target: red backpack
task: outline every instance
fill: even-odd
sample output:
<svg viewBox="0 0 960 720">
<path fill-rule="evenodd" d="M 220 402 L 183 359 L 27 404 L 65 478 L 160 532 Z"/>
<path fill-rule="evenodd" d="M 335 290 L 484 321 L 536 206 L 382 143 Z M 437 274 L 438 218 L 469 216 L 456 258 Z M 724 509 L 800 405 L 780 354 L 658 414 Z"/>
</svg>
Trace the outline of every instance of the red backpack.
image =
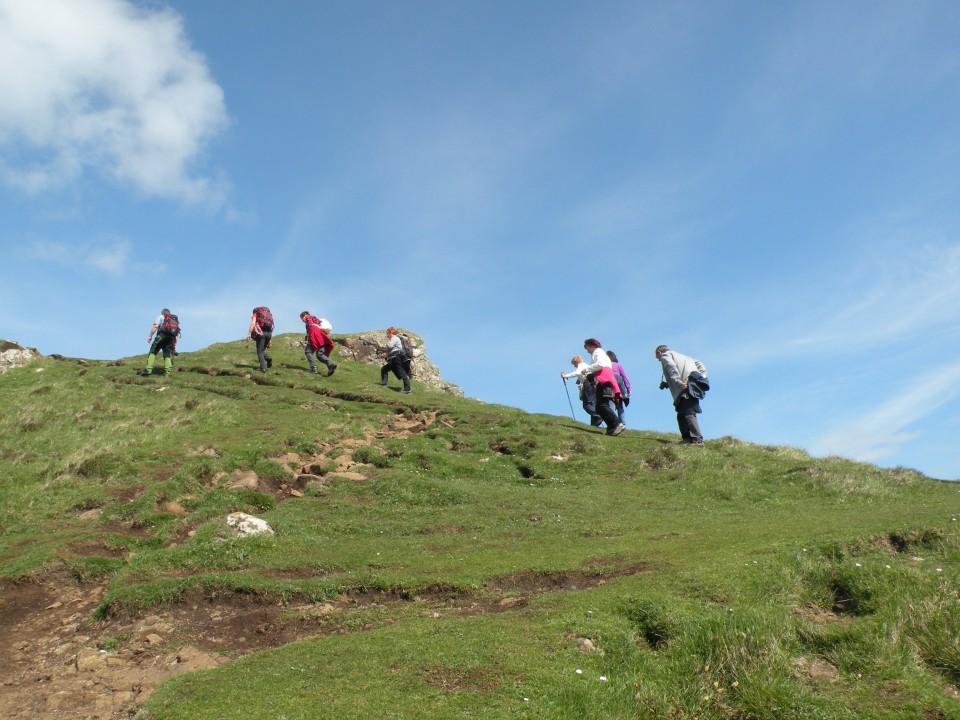
<svg viewBox="0 0 960 720">
<path fill-rule="evenodd" d="M 164 321 L 158 331 L 169 336 L 178 336 L 180 333 L 180 328 L 177 316 L 173 314 L 163 314 Z"/>
<path fill-rule="evenodd" d="M 272 332 L 274 327 L 274 323 L 271 311 L 266 306 L 261 306 L 254 309 L 253 312 L 256 317 L 257 324 L 262 332 Z"/>
</svg>

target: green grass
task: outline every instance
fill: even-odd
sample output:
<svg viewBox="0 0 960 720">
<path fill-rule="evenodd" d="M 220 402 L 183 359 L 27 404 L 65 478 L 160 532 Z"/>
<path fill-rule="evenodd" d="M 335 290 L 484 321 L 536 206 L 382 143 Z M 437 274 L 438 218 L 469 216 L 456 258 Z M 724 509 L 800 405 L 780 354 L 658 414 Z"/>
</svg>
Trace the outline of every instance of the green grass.
<svg viewBox="0 0 960 720">
<path fill-rule="evenodd" d="M 379 386 L 377 368 L 341 360 L 335 377 L 311 376 L 292 335 L 274 338 L 274 373 L 259 375 L 252 346 L 230 342 L 178 357 L 174 377 L 137 378 L 140 358 L 116 363 L 47 359 L 0 376 L 0 573 L 10 579 L 66 570 L 79 583 L 110 581 L 99 618 L 217 597 L 309 605 L 349 596 L 365 600 L 317 625 L 318 637 L 241 657 L 217 669 L 168 680 L 148 701 L 145 718 L 452 718 L 960 718 L 958 702 L 947 694 L 960 683 L 958 568 L 960 499 L 958 488 L 903 469 L 889 471 L 835 458 L 816 460 L 793 448 L 757 446 L 731 438 L 708 441 L 704 449 L 680 446 L 672 436 L 632 430 L 613 440 L 562 418 L 458 399 L 418 385 L 409 397 Z M 233 470 L 253 470 L 272 488 L 290 480 L 279 456 L 322 454 L 301 497 L 225 487 Z M 231 539 L 223 518 L 233 510 L 258 514 L 277 531 L 272 538 Z M 430 420 L 424 431 L 393 439 L 385 430 Z M 355 462 L 363 478 L 336 475 L 338 462 Z M 828 663 L 834 675 L 822 679 L 809 670 L 814 661 Z M 585 637 L 598 651 L 580 652 Z"/>
</svg>

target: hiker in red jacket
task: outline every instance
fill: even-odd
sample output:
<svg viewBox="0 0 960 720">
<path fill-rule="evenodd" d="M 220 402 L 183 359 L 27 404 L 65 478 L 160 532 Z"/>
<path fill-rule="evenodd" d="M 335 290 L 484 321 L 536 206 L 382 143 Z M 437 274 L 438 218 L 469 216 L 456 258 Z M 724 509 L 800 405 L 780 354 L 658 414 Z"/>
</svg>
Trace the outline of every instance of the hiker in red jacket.
<svg viewBox="0 0 960 720">
<path fill-rule="evenodd" d="M 327 367 L 327 376 L 331 376 L 338 366 L 328 358 L 333 349 L 334 345 L 327 332 L 323 330 L 319 319 L 313 316 L 307 311 L 303 311 L 300 315 L 300 319 L 304 321 L 306 329 L 305 346 L 305 355 L 311 368 L 310 372 L 316 374 L 318 370 L 313 357 L 316 352 L 317 359 Z"/>
</svg>

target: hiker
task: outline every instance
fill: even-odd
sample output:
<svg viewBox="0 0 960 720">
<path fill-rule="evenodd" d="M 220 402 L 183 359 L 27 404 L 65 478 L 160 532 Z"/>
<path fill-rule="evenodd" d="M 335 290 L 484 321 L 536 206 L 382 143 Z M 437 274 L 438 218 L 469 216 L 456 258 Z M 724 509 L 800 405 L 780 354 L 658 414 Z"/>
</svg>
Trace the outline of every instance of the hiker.
<svg viewBox="0 0 960 720">
<path fill-rule="evenodd" d="M 621 391 L 621 401 L 617 406 L 618 415 L 620 422 L 624 422 L 625 409 L 628 404 L 629 406 L 631 390 L 630 383 L 624 368 L 619 362 L 615 352 L 611 351 L 606 352 L 611 361 L 611 368 L 613 372 Z"/>
<path fill-rule="evenodd" d="M 669 349 L 667 345 L 659 345 L 655 350 L 655 355 L 662 365 L 663 377 L 659 386 L 660 390 L 669 388 L 672 395 L 682 442 L 703 447 L 703 439 L 697 416 L 701 411 L 699 401 L 709 388 L 706 369 L 701 362 L 690 357 Z"/>
<path fill-rule="evenodd" d="M 407 369 L 409 359 L 404 351 L 404 345 L 395 327 L 391 326 L 387 330 L 388 340 L 386 346 L 387 355 L 386 362 L 381 368 L 381 385 L 385 387 L 388 383 L 388 372 L 392 370 L 395 376 L 403 382 L 403 394 L 411 394 L 409 375 Z"/>
<path fill-rule="evenodd" d="M 138 373 L 142 376 L 148 376 L 152 374 L 157 353 L 162 351 L 164 360 L 164 376 L 170 376 L 172 365 L 172 355 L 175 349 L 180 330 L 179 322 L 177 316 L 171 313 L 168 308 L 164 308 L 154 321 L 148 335 L 147 342 L 151 344 L 147 359 L 146 368 Z"/>
<path fill-rule="evenodd" d="M 327 333 L 322 327 L 319 319 L 313 316 L 307 311 L 302 311 L 299 318 L 305 323 L 306 330 L 305 345 L 305 355 L 311 368 L 310 372 L 314 374 L 318 372 L 314 357 L 314 352 L 319 361 L 327 366 L 327 376 L 331 376 L 338 366 L 330 360 L 329 356 L 333 350 L 334 344 Z"/>
<path fill-rule="evenodd" d="M 594 385 L 591 381 L 587 379 L 583 371 L 587 366 L 581 355 L 576 355 L 571 358 L 571 364 L 574 366 L 575 370 L 569 373 L 565 373 L 561 372 L 561 376 L 564 380 L 576 377 L 579 391 L 579 398 L 583 408 L 590 419 L 591 426 L 598 427 L 602 425 L 603 421 L 596 411 L 596 393 Z"/>
<path fill-rule="evenodd" d="M 266 353 L 266 349 L 272 346 L 272 333 L 274 326 L 271 310 L 264 306 L 259 306 L 253 309 L 247 338 L 255 340 L 260 372 L 265 373 L 268 368 L 272 367 L 272 358 Z"/>
<path fill-rule="evenodd" d="M 592 377 L 596 392 L 596 412 L 603 420 L 607 427 L 606 434 L 613 436 L 619 435 L 625 428 L 625 424 L 620 421 L 617 413 L 616 406 L 620 402 L 621 392 L 612 370 L 612 362 L 598 340 L 594 338 L 588 338 L 584 343 L 584 349 L 591 354 L 591 363 L 587 364 L 583 371 L 588 379 Z"/>
</svg>

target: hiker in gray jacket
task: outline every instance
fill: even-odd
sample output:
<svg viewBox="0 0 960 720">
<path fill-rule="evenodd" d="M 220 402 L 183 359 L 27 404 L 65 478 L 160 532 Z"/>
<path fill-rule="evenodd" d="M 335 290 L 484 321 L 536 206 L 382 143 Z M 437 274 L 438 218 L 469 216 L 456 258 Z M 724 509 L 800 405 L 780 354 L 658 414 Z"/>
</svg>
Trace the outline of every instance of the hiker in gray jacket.
<svg viewBox="0 0 960 720">
<path fill-rule="evenodd" d="M 660 361 L 663 372 L 663 380 L 660 384 L 660 389 L 670 389 L 677 415 L 678 426 L 684 443 L 703 446 L 703 438 L 696 415 L 702 412 L 697 398 L 688 393 L 688 381 L 691 375 L 706 381 L 707 371 L 701 362 L 693 358 L 671 350 L 665 345 L 659 345 L 655 351 L 656 358 Z"/>
</svg>

